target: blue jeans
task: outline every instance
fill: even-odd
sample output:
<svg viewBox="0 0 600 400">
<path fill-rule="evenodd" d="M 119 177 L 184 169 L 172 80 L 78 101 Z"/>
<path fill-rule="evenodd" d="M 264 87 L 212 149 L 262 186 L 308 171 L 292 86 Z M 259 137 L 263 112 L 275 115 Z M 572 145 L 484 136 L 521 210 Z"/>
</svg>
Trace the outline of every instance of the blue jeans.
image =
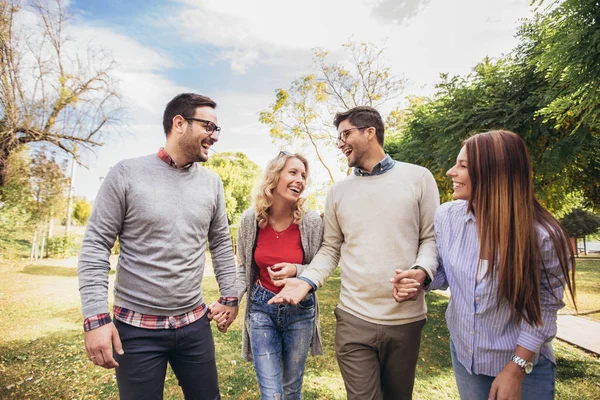
<svg viewBox="0 0 600 400">
<path fill-rule="evenodd" d="M 304 370 L 308 352 L 312 338 L 315 315 L 315 308 L 314 295 L 309 293 L 297 306 L 287 304 L 273 305 L 266 304 L 275 294 L 259 285 L 254 284 L 250 296 L 249 325 L 250 343 L 257 377 L 263 399 L 276 400 L 284 399 L 289 400 L 302 398 L 301 390 Z"/>
<path fill-rule="evenodd" d="M 554 364 L 541 354 L 538 360 L 530 374 L 526 375 L 521 386 L 521 398 L 524 400 L 534 399 L 535 400 L 549 400 L 554 399 L 555 391 L 555 368 Z M 451 350 L 452 362 L 456 381 L 461 400 L 472 400 L 487 399 L 493 382 L 495 377 L 484 375 L 469 374 L 463 365 L 457 359 L 455 348 L 451 340 L 450 346 Z"/>
<path fill-rule="evenodd" d="M 213 336 L 207 316 L 205 314 L 202 318 L 189 325 L 176 329 L 163 329 L 155 330 L 140 328 L 115 320 L 114 322 L 123 345 L 124 355 L 113 353 L 119 365 L 116 371 L 120 399 L 162 399 L 167 365 L 170 364 L 177 378 L 186 399 L 194 399 L 211 400 L 220 399 Z"/>
</svg>

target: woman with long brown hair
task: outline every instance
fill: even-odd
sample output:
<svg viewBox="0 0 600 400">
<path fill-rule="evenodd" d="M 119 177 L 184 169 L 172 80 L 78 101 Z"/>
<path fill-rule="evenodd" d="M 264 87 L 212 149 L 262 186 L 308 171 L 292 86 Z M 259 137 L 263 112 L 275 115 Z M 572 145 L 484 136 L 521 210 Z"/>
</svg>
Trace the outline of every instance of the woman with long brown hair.
<svg viewBox="0 0 600 400">
<path fill-rule="evenodd" d="M 241 218 L 238 234 L 238 261 L 237 286 L 239 299 L 248 291 L 242 337 L 242 357 L 253 361 L 261 393 L 263 399 L 301 399 L 301 389 L 307 353 L 311 347 L 313 355 L 322 354 L 316 293 L 310 293 L 296 305 L 271 305 L 267 302 L 281 290 L 274 282 L 291 277 L 299 276 L 320 248 L 323 235 L 323 225 L 320 215 L 313 211 L 306 211 L 303 204 L 306 199 L 301 196 L 306 186 L 309 171 L 307 160 L 301 155 L 282 152 L 268 164 L 253 206 L 244 212 Z"/>
<path fill-rule="evenodd" d="M 566 285 L 574 301 L 575 290 L 573 253 L 565 228 L 535 199 L 530 158 L 524 141 L 515 133 L 500 130 L 481 133 L 466 139 L 455 164 L 447 173 L 452 180 L 455 201 L 443 204 L 436 213 L 435 229 L 440 265 L 436 276 L 428 289 L 444 289 L 450 286 L 451 296 L 446 315 L 451 341 L 452 362 L 460 395 L 462 399 L 554 399 L 555 365 L 551 342 L 556 333 L 557 311 L 563 307 L 564 289 Z"/>
</svg>

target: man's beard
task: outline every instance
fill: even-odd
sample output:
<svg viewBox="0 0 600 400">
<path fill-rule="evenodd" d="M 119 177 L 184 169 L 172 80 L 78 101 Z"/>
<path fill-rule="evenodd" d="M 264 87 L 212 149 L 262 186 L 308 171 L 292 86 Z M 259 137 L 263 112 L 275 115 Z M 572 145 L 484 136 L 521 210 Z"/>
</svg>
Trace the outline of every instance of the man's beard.
<svg viewBox="0 0 600 400">
<path fill-rule="evenodd" d="M 205 162 L 208 160 L 208 156 L 204 154 L 204 148 L 202 147 L 202 143 L 194 139 L 191 130 L 191 126 L 189 126 L 179 144 L 180 148 L 190 162 Z"/>
</svg>

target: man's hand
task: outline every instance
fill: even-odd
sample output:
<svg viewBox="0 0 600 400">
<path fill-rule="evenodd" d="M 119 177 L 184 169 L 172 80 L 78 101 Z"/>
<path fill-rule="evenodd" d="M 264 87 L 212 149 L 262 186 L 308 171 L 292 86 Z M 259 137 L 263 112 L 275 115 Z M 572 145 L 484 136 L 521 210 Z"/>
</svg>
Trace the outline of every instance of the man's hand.
<svg viewBox="0 0 600 400">
<path fill-rule="evenodd" d="M 218 330 L 222 333 L 226 333 L 229 327 L 233 322 L 237 316 L 238 312 L 238 306 L 229 306 L 223 305 L 218 302 L 213 302 L 209 307 L 209 311 L 208 316 L 209 320 L 213 320 L 217 325 Z"/>
<path fill-rule="evenodd" d="M 84 333 L 84 339 L 86 352 L 89 360 L 93 362 L 94 364 L 108 369 L 118 367 L 119 365 L 113 357 L 113 348 L 120 355 L 124 354 L 118 331 L 112 322 L 110 323 Z"/>
<path fill-rule="evenodd" d="M 270 277 L 273 282 L 296 276 L 297 270 L 295 264 L 287 263 L 279 263 L 272 266 L 268 268 L 268 272 Z"/>
<path fill-rule="evenodd" d="M 395 276 L 389 279 L 393 286 L 393 298 L 399 303 L 406 301 L 415 301 L 421 290 L 423 290 L 422 285 L 425 280 L 426 276 L 425 272 L 420 269 L 411 269 L 406 271 L 400 270 L 395 270 Z"/>
<path fill-rule="evenodd" d="M 509 361 L 500 373 L 496 377 L 492 383 L 491 389 L 487 400 L 521 400 L 521 386 L 525 375 L 521 368 L 513 362 Z"/>
<path fill-rule="evenodd" d="M 268 301 L 268 304 L 277 304 L 288 303 L 296 306 L 311 290 L 311 285 L 303 280 L 296 278 L 288 278 L 286 279 L 280 280 L 273 282 L 277 286 L 284 286 L 284 288 L 275 296 Z"/>
</svg>

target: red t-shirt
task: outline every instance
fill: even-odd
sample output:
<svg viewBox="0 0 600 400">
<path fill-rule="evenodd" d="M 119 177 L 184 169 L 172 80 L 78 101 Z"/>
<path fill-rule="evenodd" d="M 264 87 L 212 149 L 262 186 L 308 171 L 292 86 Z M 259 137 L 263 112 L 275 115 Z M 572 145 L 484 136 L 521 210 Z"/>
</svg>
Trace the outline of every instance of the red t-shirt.
<svg viewBox="0 0 600 400">
<path fill-rule="evenodd" d="M 302 264 L 303 260 L 303 251 L 301 241 L 299 225 L 292 223 L 287 229 L 281 232 L 275 232 L 273 228 L 269 225 L 264 228 L 259 228 L 257 243 L 254 255 L 254 259 L 259 269 L 259 278 L 262 285 L 266 289 L 275 293 L 279 293 L 282 288 L 274 285 L 269 275 L 267 268 L 281 262 L 286 262 L 294 264 Z"/>
</svg>

